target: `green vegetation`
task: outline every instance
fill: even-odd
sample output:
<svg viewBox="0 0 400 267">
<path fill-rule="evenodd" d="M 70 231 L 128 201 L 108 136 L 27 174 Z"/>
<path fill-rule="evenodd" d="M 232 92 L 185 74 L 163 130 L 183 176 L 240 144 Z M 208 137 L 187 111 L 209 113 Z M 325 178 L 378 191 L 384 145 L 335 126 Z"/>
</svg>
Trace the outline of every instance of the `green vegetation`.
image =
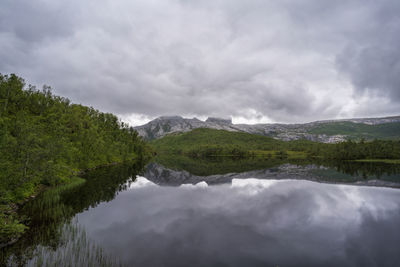
<svg viewBox="0 0 400 267">
<path fill-rule="evenodd" d="M 287 142 L 276 140 L 270 137 L 239 132 L 234 132 L 204 128 L 198 128 L 186 133 L 168 135 L 163 138 L 155 140 L 150 143 L 155 150 L 159 153 L 180 154 L 192 157 L 227 156 L 231 156 L 241 158 L 252 156 L 271 156 L 287 157 L 291 155 L 298 158 L 300 154 L 292 151 L 304 151 L 304 147 L 309 147 L 314 143 L 307 140 Z"/>
<path fill-rule="evenodd" d="M 344 142 L 334 145 L 331 150 L 328 158 L 343 160 L 364 160 L 368 159 L 375 160 L 396 160 L 400 159 L 400 141 L 391 141 L 375 140 L 371 142 L 365 142 L 363 139 L 359 142 L 353 142 L 349 140 L 349 141 Z"/>
<path fill-rule="evenodd" d="M 19 224 L 15 216 L 16 204 L 21 203 L 26 199 L 36 194 L 41 186 L 52 186 L 70 183 L 79 171 L 102 165 L 146 157 L 147 146 L 132 128 L 119 121 L 117 117 L 111 114 L 100 112 L 92 108 L 71 103 L 68 99 L 53 95 L 50 88 L 45 85 L 41 91 L 30 85 L 26 87 L 24 80 L 13 74 L 9 76 L 0 74 L 0 234 L 0 244 L 16 238 L 24 230 L 24 226 Z"/>
<path fill-rule="evenodd" d="M 82 238 L 75 239 L 75 227 L 69 228 L 70 225 L 74 226 L 73 217 L 78 213 L 82 212 L 90 207 L 96 207 L 99 203 L 112 200 L 118 193 L 118 192 L 127 188 L 129 182 L 144 168 L 145 161 L 134 161 L 108 166 L 100 167 L 87 172 L 80 178 L 74 178 L 72 182 L 68 184 L 50 188 L 42 193 L 33 200 L 26 203 L 19 211 L 20 216 L 29 226 L 22 237 L 15 243 L 11 245 L 0 249 L 0 266 L 8 266 L 7 262 L 12 258 L 15 264 L 10 266 L 30 266 L 29 262 L 40 260 L 41 255 L 45 256 L 46 261 L 50 260 L 49 266 L 56 266 L 46 255 L 54 255 L 53 261 L 60 257 L 62 261 L 79 255 L 79 261 L 85 261 L 89 260 L 92 249 L 86 246 L 79 241 Z M 94 264 L 81 264 L 84 266 L 104 266 L 104 265 L 92 263 Z M 70 234 L 73 234 L 72 239 Z"/>
<path fill-rule="evenodd" d="M 194 158 L 198 158 L 214 156 L 230 156 L 240 158 L 254 157 L 281 158 L 289 158 L 298 159 L 310 157 L 315 157 L 328 159 L 341 160 L 372 159 L 400 159 L 400 141 L 384 140 L 375 140 L 371 142 L 366 142 L 362 140 L 359 142 L 354 142 L 350 140 L 337 144 L 327 144 L 301 140 L 287 142 L 273 139 L 268 137 L 239 132 L 232 132 L 220 130 L 200 128 L 186 133 L 170 135 L 160 139 L 155 140 L 150 143 L 158 154 L 172 154 L 185 155 Z"/>
<path fill-rule="evenodd" d="M 218 130 L 206 128 L 198 128 L 188 132 L 168 135 L 160 139 L 155 140 L 151 142 L 151 145 L 159 151 L 179 152 L 187 152 L 195 147 L 206 146 L 213 146 L 224 145 L 225 148 L 230 147 L 234 148 L 237 147 L 241 148 L 243 147 L 247 147 L 247 149 L 256 149 L 261 147 L 266 148 L 270 148 L 281 142 L 272 138 L 259 135 L 254 135 L 241 132 L 231 132 L 223 130 Z"/>
<path fill-rule="evenodd" d="M 349 138 L 353 140 L 360 140 L 363 138 L 369 140 L 377 139 L 386 140 L 392 139 L 395 140 L 400 140 L 400 122 L 387 123 L 374 125 L 370 125 L 361 123 L 357 123 L 349 122 L 343 121 L 345 122 L 332 122 L 320 124 L 315 126 L 311 128 L 308 132 L 312 134 L 340 135 L 345 135 Z"/>
</svg>

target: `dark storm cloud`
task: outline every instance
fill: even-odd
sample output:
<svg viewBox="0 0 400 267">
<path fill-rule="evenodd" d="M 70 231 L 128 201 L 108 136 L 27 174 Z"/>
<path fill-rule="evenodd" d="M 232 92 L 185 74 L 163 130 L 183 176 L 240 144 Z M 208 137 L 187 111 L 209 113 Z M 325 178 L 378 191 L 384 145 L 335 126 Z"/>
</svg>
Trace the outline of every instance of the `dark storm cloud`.
<svg viewBox="0 0 400 267">
<path fill-rule="evenodd" d="M 166 114 L 209 116 L 231 116 L 249 119 L 267 118 L 274 121 L 303 121 L 344 116 L 389 115 L 400 108 L 399 78 L 400 74 L 398 44 L 400 40 L 399 2 L 395 0 L 373 1 L 327 1 L 307 0 L 263 1 L 259 0 L 243 1 L 180 1 L 176 0 L 126 1 L 71 1 L 59 3 L 52 1 L 3 0 L 0 5 L 0 72 L 21 74 L 29 83 L 53 85 L 57 93 L 68 97 L 75 101 L 120 114 L 143 114 L 151 117 Z"/>
<path fill-rule="evenodd" d="M 75 15 L 79 9 L 72 6 L 54 3 L 51 1 L 38 1 L 34 2 L 30 1 L 21 1 L 19 0 L 13 1 L 6 0 L 1 2 L 0 21 L 0 30 L 3 34 L 8 33 L 16 36 L 20 41 L 28 43 L 30 45 L 34 45 L 34 43 L 39 42 L 46 38 L 51 38 L 53 39 L 68 34 L 72 34 L 76 26 L 74 22 Z"/>
<path fill-rule="evenodd" d="M 337 65 L 343 72 L 349 75 L 358 92 L 372 91 L 381 95 L 386 95 L 392 98 L 395 102 L 400 102 L 400 54 L 399 50 L 400 38 L 400 1 L 382 1 L 375 9 L 370 10 L 369 19 L 353 36 L 349 36 L 350 41 L 343 51 L 337 56 Z"/>
</svg>

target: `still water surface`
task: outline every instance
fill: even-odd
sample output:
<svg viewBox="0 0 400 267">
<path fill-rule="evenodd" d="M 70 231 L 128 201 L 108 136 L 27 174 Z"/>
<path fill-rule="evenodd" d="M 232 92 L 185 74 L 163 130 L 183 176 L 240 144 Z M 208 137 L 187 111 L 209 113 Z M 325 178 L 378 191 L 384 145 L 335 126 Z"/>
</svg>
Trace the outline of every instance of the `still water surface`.
<svg viewBox="0 0 400 267">
<path fill-rule="evenodd" d="M 38 264 L 81 266 L 112 265 L 137 266 L 400 266 L 400 190 L 396 188 L 400 183 L 397 171 L 383 172 L 387 168 L 380 166 L 375 174 L 362 167 L 358 173 L 347 173 L 338 168 L 316 164 L 282 163 L 255 170 L 247 169 L 242 172 L 229 172 L 241 162 L 215 163 L 220 171 L 213 170 L 213 163 L 209 163 L 211 172 L 199 173 L 196 166 L 185 165 L 186 169 L 163 162 L 154 162 L 138 173 L 140 168 L 116 167 L 94 171 L 87 176 L 88 182 L 83 186 L 62 195 L 60 203 L 64 220 L 56 220 L 53 233 L 38 220 L 36 232 L 7 251 L 8 265 L 18 262 L 30 266 Z M 37 234 L 45 237 L 35 241 Z"/>
</svg>

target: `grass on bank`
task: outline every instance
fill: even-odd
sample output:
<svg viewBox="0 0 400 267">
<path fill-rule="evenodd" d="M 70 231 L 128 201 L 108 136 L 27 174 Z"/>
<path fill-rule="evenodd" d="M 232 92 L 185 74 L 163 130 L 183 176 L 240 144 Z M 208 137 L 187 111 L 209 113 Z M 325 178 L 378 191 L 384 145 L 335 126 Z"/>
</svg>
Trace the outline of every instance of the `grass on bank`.
<svg viewBox="0 0 400 267">
<path fill-rule="evenodd" d="M 16 241 L 28 228 L 21 220 L 17 213 L 17 207 L 21 205 L 25 202 L 30 200 L 35 197 L 32 194 L 32 197 L 13 205 L 0 205 L 0 244 L 5 245 L 10 244 Z M 86 180 L 77 176 L 73 176 L 63 184 L 57 186 L 45 187 L 41 187 L 35 195 L 40 194 L 44 194 L 48 196 L 43 199 L 47 199 L 50 201 L 58 200 L 62 193 L 75 187 L 84 184 Z"/>
</svg>

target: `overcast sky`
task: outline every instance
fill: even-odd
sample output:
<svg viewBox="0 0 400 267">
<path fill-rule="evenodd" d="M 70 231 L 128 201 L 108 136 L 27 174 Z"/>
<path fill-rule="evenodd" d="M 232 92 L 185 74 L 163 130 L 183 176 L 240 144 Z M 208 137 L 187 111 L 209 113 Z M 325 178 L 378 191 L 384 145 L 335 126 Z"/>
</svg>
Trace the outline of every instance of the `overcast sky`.
<svg viewBox="0 0 400 267">
<path fill-rule="evenodd" d="M 232 117 L 235 122 L 303 122 L 322 119 L 400 115 L 400 0 L 342 0 L 332 1 L 310 0 L 138 0 L 73 0 L 65 1 L 43 0 L 0 0 L 0 73 L 15 73 L 23 77 L 26 81 L 39 87 L 46 84 L 54 88 L 55 93 L 69 98 L 74 102 L 90 105 L 102 111 L 113 112 L 132 124 L 139 124 L 161 115 L 178 115 L 203 118 L 209 116 Z"/>
</svg>

